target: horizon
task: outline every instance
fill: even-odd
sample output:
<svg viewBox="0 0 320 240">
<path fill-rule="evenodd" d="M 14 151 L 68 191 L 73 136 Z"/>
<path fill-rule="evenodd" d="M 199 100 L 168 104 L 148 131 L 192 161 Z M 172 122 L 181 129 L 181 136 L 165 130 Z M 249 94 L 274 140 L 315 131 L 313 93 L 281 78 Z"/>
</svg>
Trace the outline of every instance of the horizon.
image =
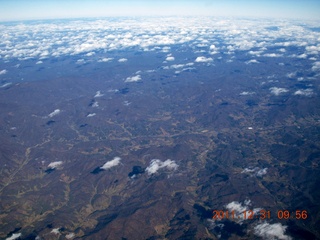
<svg viewBox="0 0 320 240">
<path fill-rule="evenodd" d="M 291 1 L 282 0 L 280 1 L 264 1 L 255 2 L 251 0 L 233 1 L 235 0 L 225 1 L 214 0 L 210 1 L 206 0 L 196 1 L 192 0 L 186 1 L 177 0 L 173 1 L 156 1 L 132 0 L 134 1 L 123 0 L 115 2 L 98 0 L 77 2 L 73 0 L 61 1 L 40 1 L 36 0 L 26 1 L 19 0 L 15 1 L 1 0 L 2 7 L 0 11 L 0 22 L 15 21 L 40 20 L 88 18 L 123 17 L 180 16 L 234 17 L 255 18 L 272 18 L 291 19 L 320 20 L 320 1 L 310 0 L 302 2 L 297 0 Z"/>
</svg>

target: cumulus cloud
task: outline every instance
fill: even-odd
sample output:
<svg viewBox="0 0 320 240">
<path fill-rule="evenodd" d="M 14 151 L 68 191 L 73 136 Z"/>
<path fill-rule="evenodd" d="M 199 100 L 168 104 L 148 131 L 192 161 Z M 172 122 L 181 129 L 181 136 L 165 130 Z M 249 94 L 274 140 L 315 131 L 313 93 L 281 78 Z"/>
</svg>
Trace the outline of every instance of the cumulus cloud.
<svg viewBox="0 0 320 240">
<path fill-rule="evenodd" d="M 119 62 L 127 62 L 128 60 L 126 58 L 122 58 L 117 61 Z"/>
<path fill-rule="evenodd" d="M 271 92 L 271 93 L 277 96 L 281 94 L 281 93 L 285 93 L 289 91 L 288 90 L 284 88 L 272 87 L 269 89 Z"/>
<path fill-rule="evenodd" d="M 42 61 L 38 61 L 36 62 L 37 66 L 38 64 L 42 64 L 44 62 Z"/>
<path fill-rule="evenodd" d="M 2 70 L 0 71 L 0 75 L 6 74 L 7 72 L 7 70 L 3 69 L 5 70 Z"/>
<path fill-rule="evenodd" d="M 57 109 L 55 110 L 48 115 L 48 117 L 53 117 L 61 113 L 61 110 L 59 109 Z"/>
<path fill-rule="evenodd" d="M 153 159 L 152 161 L 151 159 L 150 165 L 146 168 L 146 172 L 150 175 L 154 174 L 160 169 L 165 168 L 171 171 L 177 170 L 178 166 L 175 162 L 169 159 L 165 161 L 164 162 L 158 159 Z"/>
<path fill-rule="evenodd" d="M 263 223 L 258 225 L 254 227 L 254 234 L 267 240 L 276 240 L 274 239 L 288 240 L 293 239 L 289 236 L 285 235 L 285 232 L 287 228 L 287 226 L 284 226 L 280 223 L 270 224 L 266 222 Z"/>
<path fill-rule="evenodd" d="M 250 168 L 246 168 L 240 173 L 246 173 L 251 175 L 252 176 L 262 177 L 263 176 L 267 174 L 267 172 L 268 168 L 259 169 L 261 168 L 257 167 L 253 168 L 248 167 Z"/>
<path fill-rule="evenodd" d="M 314 95 L 313 94 L 313 90 L 311 89 L 300 89 L 302 90 L 298 90 L 293 94 L 295 95 L 310 96 Z"/>
<path fill-rule="evenodd" d="M 212 62 L 213 60 L 213 59 L 209 57 L 210 58 L 203 57 L 205 56 L 199 56 L 201 57 L 197 57 L 195 61 L 196 62 L 203 62 L 201 63 Z"/>
<path fill-rule="evenodd" d="M 168 56 L 166 59 L 166 61 L 174 61 L 176 59 L 172 56 Z"/>
<path fill-rule="evenodd" d="M 96 113 L 90 113 L 92 114 L 88 114 L 87 117 L 91 117 L 96 116 Z"/>
<path fill-rule="evenodd" d="M 213 44 L 208 48 L 211 50 L 215 50 L 216 48 L 217 47 Z"/>
<path fill-rule="evenodd" d="M 54 161 L 56 162 L 51 162 L 48 166 L 48 168 L 54 169 L 62 165 L 64 163 L 61 161 Z"/>
<path fill-rule="evenodd" d="M 19 238 L 23 235 L 20 233 L 13 233 L 11 237 L 6 238 L 6 240 L 14 240 Z"/>
<path fill-rule="evenodd" d="M 137 75 L 135 76 L 134 76 L 126 78 L 125 82 L 136 82 L 141 80 L 141 75 Z"/>
<path fill-rule="evenodd" d="M 105 170 L 106 170 L 110 168 L 114 167 L 120 164 L 121 159 L 120 157 L 116 157 L 112 160 L 107 162 L 101 167 L 99 168 Z"/>
<path fill-rule="evenodd" d="M 101 97 L 105 95 L 100 92 L 102 91 L 97 91 L 94 97 L 95 98 Z"/>
</svg>

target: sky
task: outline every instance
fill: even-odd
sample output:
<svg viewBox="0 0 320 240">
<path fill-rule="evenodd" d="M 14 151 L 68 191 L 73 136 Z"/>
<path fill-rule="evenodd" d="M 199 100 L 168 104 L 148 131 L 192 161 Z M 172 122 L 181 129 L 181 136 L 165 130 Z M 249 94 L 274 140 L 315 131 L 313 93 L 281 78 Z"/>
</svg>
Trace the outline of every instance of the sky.
<svg viewBox="0 0 320 240">
<path fill-rule="evenodd" d="M 320 20 L 320 0 L 0 0 L 0 21 L 43 19 L 91 17 L 126 16 L 131 16 L 188 15 L 195 15 L 237 17 L 265 17 L 308 19 L 313 19 Z"/>
</svg>

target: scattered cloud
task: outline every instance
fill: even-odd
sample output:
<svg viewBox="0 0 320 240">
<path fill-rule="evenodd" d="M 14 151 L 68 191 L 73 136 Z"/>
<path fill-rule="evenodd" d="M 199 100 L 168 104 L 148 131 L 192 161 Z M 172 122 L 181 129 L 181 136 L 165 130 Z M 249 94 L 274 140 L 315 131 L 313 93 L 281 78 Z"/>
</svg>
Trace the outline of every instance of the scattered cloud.
<svg viewBox="0 0 320 240">
<path fill-rule="evenodd" d="M 318 62 L 314 62 L 313 65 L 312 70 L 315 71 L 319 71 L 320 69 L 320 61 L 316 61 Z"/>
<path fill-rule="evenodd" d="M 265 57 L 282 57 L 283 55 L 282 54 L 272 53 L 268 53 L 263 55 Z"/>
<path fill-rule="evenodd" d="M 96 116 L 96 113 L 91 113 L 86 116 L 88 117 L 92 117 Z"/>
<path fill-rule="evenodd" d="M 132 103 L 128 101 L 124 101 L 123 104 L 126 106 L 128 106 Z"/>
<path fill-rule="evenodd" d="M 134 76 L 126 78 L 125 82 L 136 82 L 141 80 L 141 75 L 137 75 L 135 76 Z"/>
<path fill-rule="evenodd" d="M 178 166 L 175 162 L 169 159 L 165 161 L 164 162 L 158 159 L 153 159 L 152 161 L 151 159 L 150 165 L 146 168 L 146 172 L 150 175 L 155 174 L 160 169 L 166 168 L 168 170 L 172 171 L 177 170 Z"/>
<path fill-rule="evenodd" d="M 244 96 L 248 95 L 252 95 L 256 93 L 254 92 L 242 91 L 244 92 L 242 92 L 238 95 Z"/>
<path fill-rule="evenodd" d="M 56 162 L 51 162 L 48 166 L 48 168 L 55 169 L 63 164 L 63 162 L 61 161 L 54 161 Z"/>
<path fill-rule="evenodd" d="M 176 59 L 172 56 L 168 56 L 166 59 L 166 61 L 174 61 Z"/>
<path fill-rule="evenodd" d="M 38 64 L 42 64 L 44 62 L 42 61 L 38 61 L 36 62 L 37 66 Z"/>
<path fill-rule="evenodd" d="M 75 237 L 75 234 L 74 233 L 70 233 L 65 236 L 67 239 L 71 239 Z"/>
<path fill-rule="evenodd" d="M 99 168 L 105 170 L 106 170 L 115 166 L 119 165 L 121 160 L 121 159 L 120 157 L 116 157 L 112 160 L 107 162 L 101 167 Z"/>
<path fill-rule="evenodd" d="M 234 211 L 234 216 L 238 216 L 240 218 L 235 217 L 235 218 L 237 221 L 237 222 L 241 223 L 245 220 L 249 220 L 245 218 L 243 213 L 244 211 L 248 211 L 250 210 L 254 212 L 254 214 L 259 214 L 260 210 L 263 210 L 260 208 L 252 208 L 252 203 L 250 199 L 246 199 L 243 203 L 236 201 L 231 202 L 224 206 L 230 212 Z"/>
<path fill-rule="evenodd" d="M 51 230 L 53 231 L 49 232 L 57 235 L 62 234 L 60 232 L 60 228 L 55 228 Z"/>
<path fill-rule="evenodd" d="M 99 60 L 97 61 L 99 62 L 108 62 L 113 60 L 113 58 L 103 58 Z"/>
<path fill-rule="evenodd" d="M 126 58 L 122 58 L 117 61 L 119 62 L 127 62 L 128 60 Z"/>
<path fill-rule="evenodd" d="M 254 234 L 264 239 L 269 240 L 281 239 L 282 240 L 288 240 L 293 239 L 289 236 L 285 235 L 285 232 L 287 228 L 287 226 L 284 226 L 280 223 L 270 224 L 266 222 L 264 222 L 254 227 Z"/>
<path fill-rule="evenodd" d="M 19 238 L 23 235 L 20 233 L 13 233 L 11 237 L 6 238 L 6 240 L 14 240 Z"/>
<path fill-rule="evenodd" d="M 61 110 L 59 109 L 57 109 L 55 110 L 48 115 L 49 118 L 50 116 L 50 118 L 55 116 L 61 113 Z"/>
<path fill-rule="evenodd" d="M 10 82 L 8 83 L 6 83 L 0 86 L 0 88 L 4 88 L 9 86 L 13 84 Z"/>
<path fill-rule="evenodd" d="M 101 97 L 105 95 L 100 92 L 102 91 L 97 91 L 94 97 L 95 98 Z"/>
<path fill-rule="evenodd" d="M 205 56 L 199 56 L 201 57 L 197 57 L 195 61 L 196 62 L 200 62 L 198 63 L 202 62 L 200 63 L 212 62 L 213 60 L 213 59 L 209 57 L 210 58 L 203 57 Z"/>
<path fill-rule="evenodd" d="M 269 89 L 271 92 L 271 93 L 277 96 L 281 94 L 281 93 L 285 93 L 289 91 L 288 90 L 284 88 L 272 87 Z"/>
<path fill-rule="evenodd" d="M 267 172 L 268 168 L 259 169 L 261 168 L 257 167 L 253 168 L 248 167 L 250 168 L 246 168 L 240 173 L 246 173 L 251 175 L 252 176 L 262 177 L 263 176 L 267 174 Z"/>
<path fill-rule="evenodd" d="M 255 59 L 253 59 L 245 62 L 247 64 L 255 63 L 259 63 L 260 62 Z"/>
<path fill-rule="evenodd" d="M 95 102 L 90 106 L 95 107 L 99 107 L 99 106 L 98 102 Z"/>
<path fill-rule="evenodd" d="M 6 74 L 7 72 L 7 70 L 3 69 L 5 70 L 2 70 L 0 71 L 0 75 Z"/>
<path fill-rule="evenodd" d="M 296 95 L 308 96 L 308 97 L 313 95 L 313 90 L 311 89 L 300 89 L 302 90 L 298 90 L 293 94 Z"/>
</svg>

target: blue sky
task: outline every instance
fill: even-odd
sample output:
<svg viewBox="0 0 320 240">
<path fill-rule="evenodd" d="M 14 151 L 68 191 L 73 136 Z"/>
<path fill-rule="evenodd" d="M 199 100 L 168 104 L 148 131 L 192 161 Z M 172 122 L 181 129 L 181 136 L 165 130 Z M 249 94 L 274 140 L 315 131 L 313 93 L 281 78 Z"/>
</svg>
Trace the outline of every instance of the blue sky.
<svg viewBox="0 0 320 240">
<path fill-rule="evenodd" d="M 15 20 L 38 19 L 66 18 L 85 17 L 125 16 L 170 15 L 204 15 L 219 16 L 254 17 L 268 17 L 314 19 L 320 19 L 320 0 L 89 0 L 20 0 L 0 0 L 0 21 Z"/>
</svg>

